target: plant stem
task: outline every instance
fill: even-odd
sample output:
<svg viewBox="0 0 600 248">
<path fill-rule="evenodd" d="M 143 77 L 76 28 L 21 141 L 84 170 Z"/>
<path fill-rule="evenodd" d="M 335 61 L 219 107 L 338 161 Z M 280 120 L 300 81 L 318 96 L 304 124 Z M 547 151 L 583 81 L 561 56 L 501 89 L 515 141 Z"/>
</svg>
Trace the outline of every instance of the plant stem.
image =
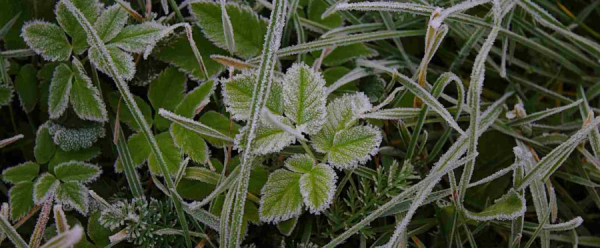
<svg viewBox="0 0 600 248">
<path fill-rule="evenodd" d="M 173 10 L 176 14 L 179 22 L 185 22 L 183 17 L 175 1 L 173 0 L 169 0 L 169 3 L 173 9 Z"/>
</svg>

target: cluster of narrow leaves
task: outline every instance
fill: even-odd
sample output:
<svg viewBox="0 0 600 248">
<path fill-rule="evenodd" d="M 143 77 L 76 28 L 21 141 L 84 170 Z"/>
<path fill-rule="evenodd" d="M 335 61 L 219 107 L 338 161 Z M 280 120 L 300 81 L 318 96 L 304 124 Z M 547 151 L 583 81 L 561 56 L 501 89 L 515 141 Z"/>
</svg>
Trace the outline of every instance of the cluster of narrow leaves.
<svg viewBox="0 0 600 248">
<path fill-rule="evenodd" d="M 593 227 L 600 206 L 600 137 L 598 116 L 600 36 L 592 22 L 600 3 L 562 3 L 545 0 L 490 0 L 358 2 L 324 0 L 224 1 L 139 1 L 64 0 L 24 3 L 1 0 L 0 8 L 0 39 L 8 50 L 0 52 L 0 105 L 15 132 L 0 139 L 0 152 L 27 161 L 2 170 L 2 180 L 11 186 L 4 191 L 9 200 L 0 209 L 0 244 L 7 236 L 16 247 L 108 247 L 133 245 L 143 247 L 328 247 L 345 246 L 376 247 L 471 247 L 499 245 L 511 247 L 597 246 L 600 242 Z M 15 231 L 33 217 L 38 218 L 29 236 Z M 24 115 L 12 108 L 18 103 Z M 79 224 L 87 222 L 87 234 Z"/>
</svg>

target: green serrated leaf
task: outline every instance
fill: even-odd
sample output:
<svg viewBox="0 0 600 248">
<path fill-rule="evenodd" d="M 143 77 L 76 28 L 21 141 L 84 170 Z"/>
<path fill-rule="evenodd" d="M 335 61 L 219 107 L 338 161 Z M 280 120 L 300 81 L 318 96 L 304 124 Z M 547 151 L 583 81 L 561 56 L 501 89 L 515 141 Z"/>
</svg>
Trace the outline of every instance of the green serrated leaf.
<svg viewBox="0 0 600 248">
<path fill-rule="evenodd" d="M 315 166 L 315 160 L 311 157 L 309 155 L 303 154 L 300 154 L 292 156 L 285 161 L 285 167 L 292 171 L 299 173 L 310 173 L 313 169 L 314 164 Z"/>
<path fill-rule="evenodd" d="M 13 91 L 11 87 L 7 85 L 0 85 L 0 106 L 6 106 L 10 103 L 12 99 L 12 95 Z"/>
<path fill-rule="evenodd" d="M 221 82 L 223 89 L 224 101 L 227 106 L 227 111 L 232 114 L 232 117 L 237 120 L 246 120 L 250 112 L 249 111 L 252 101 L 252 93 L 257 80 L 257 76 L 255 72 L 246 71 L 240 74 Z M 283 111 L 283 97 L 282 95 L 283 89 L 281 85 L 278 81 L 274 80 L 271 87 L 267 101 L 266 106 L 269 110 L 275 114 L 282 115 Z"/>
<path fill-rule="evenodd" d="M 256 131 L 252 146 L 255 148 L 251 151 L 256 154 L 263 155 L 280 151 L 287 146 L 295 142 L 297 137 L 274 125 L 270 121 L 263 119 L 259 119 L 259 123 L 256 128 Z M 249 126 L 248 125 L 241 129 L 235 140 L 235 148 L 241 150 L 246 147 L 247 138 L 247 134 Z M 276 116 L 279 122 L 283 123 L 283 125 L 287 125 L 292 129 L 292 124 L 290 120 L 282 116 Z"/>
<path fill-rule="evenodd" d="M 72 161 L 70 162 L 62 163 L 54 167 L 54 172 L 57 178 L 64 182 L 69 182 L 88 183 L 94 181 L 98 177 L 99 177 L 102 171 L 99 167 L 95 165 L 82 162 Z"/>
<path fill-rule="evenodd" d="M 526 210 L 526 203 L 524 197 L 520 195 L 515 191 L 512 188 L 506 195 L 496 201 L 495 203 L 484 210 L 482 212 L 476 213 L 465 211 L 466 217 L 480 221 L 497 220 L 508 220 L 513 219 L 520 216 L 524 214 Z"/>
<path fill-rule="evenodd" d="M 123 101 L 121 103 L 119 108 L 119 100 L 121 99 L 121 95 L 117 92 L 114 92 L 109 95 L 108 100 L 110 105 L 114 112 L 119 112 L 119 120 L 135 131 L 141 131 L 139 125 L 138 125 L 129 109 Z M 140 97 L 134 94 L 133 98 L 136 103 L 149 126 L 152 126 L 153 121 L 152 114 L 152 109 L 148 103 Z"/>
<path fill-rule="evenodd" d="M 88 161 L 94 158 L 100 154 L 100 148 L 96 146 L 91 147 L 74 151 L 65 151 L 61 149 L 57 149 L 55 154 L 50 161 L 48 165 L 48 170 L 53 171 L 55 166 L 62 163 L 72 161 L 84 161 L 82 162 Z"/>
<path fill-rule="evenodd" d="M 154 109 L 156 110 L 163 108 L 170 111 L 174 111 L 177 106 L 184 98 L 184 94 L 187 78 L 183 73 L 172 67 L 169 67 L 162 72 L 161 72 L 157 78 L 151 82 L 148 92 L 148 98 Z M 158 111 L 156 111 L 155 118 L 155 126 L 160 130 L 166 130 L 171 122 L 158 115 Z"/>
<path fill-rule="evenodd" d="M 340 132 L 335 135 L 332 146 L 323 151 L 327 153 L 327 161 L 332 165 L 341 168 L 350 168 L 366 162 L 378 151 L 379 145 L 382 139 L 381 132 L 377 128 L 370 126 L 357 126 Z"/>
<path fill-rule="evenodd" d="M 80 25 L 77 20 L 62 2 L 59 2 L 55 8 L 55 12 L 58 22 L 65 32 L 71 36 L 74 51 L 78 54 L 83 53 L 88 46 L 87 37 L 85 30 Z M 100 14 L 101 12 L 101 4 L 96 0 L 72 0 L 72 2 L 82 13 L 90 23 L 94 23 Z"/>
<path fill-rule="evenodd" d="M 155 136 L 163 157 L 170 172 L 173 175 L 177 174 L 178 169 L 183 159 L 182 157 L 181 150 L 175 146 L 173 139 L 169 133 L 170 132 L 164 132 Z M 156 156 L 154 154 L 150 154 L 148 161 L 148 165 L 151 172 L 156 175 L 162 175 Z"/>
<path fill-rule="evenodd" d="M 314 166 L 310 172 L 303 174 L 300 180 L 300 190 L 302 194 L 304 202 L 312 214 L 317 214 L 330 206 L 336 189 L 335 185 L 337 176 L 332 168 L 324 164 L 319 164 Z"/>
<path fill-rule="evenodd" d="M 60 27 L 54 24 L 40 21 L 34 21 L 24 26 L 22 34 L 23 38 L 29 47 L 37 53 L 43 56 L 46 60 L 53 61 L 67 61 L 71 54 L 71 46 L 66 36 Z"/>
<path fill-rule="evenodd" d="M 108 121 L 106 108 L 102 99 L 100 93 L 96 87 L 92 85 L 92 81 L 87 75 L 83 66 L 75 57 L 73 60 L 73 66 L 75 74 L 73 84 L 71 91 L 70 101 L 73 106 L 76 113 L 81 119 L 102 122 Z"/>
<path fill-rule="evenodd" d="M 27 64 L 21 68 L 17 77 L 15 81 L 15 87 L 19 97 L 21 105 L 25 111 L 25 112 L 30 113 L 35 108 L 38 99 L 37 84 L 36 74 L 37 74 L 35 67 L 31 64 Z"/>
<path fill-rule="evenodd" d="M 271 222 L 275 223 L 293 218 L 299 216 L 302 210 L 303 199 L 300 189 L 300 182 L 301 174 L 280 169 L 272 173 L 262 190 L 262 196 L 259 210 L 260 216 L 260 220 L 264 222 Z"/>
<path fill-rule="evenodd" d="M 125 25 L 129 16 L 125 8 L 122 7 L 118 4 L 114 4 L 103 11 L 99 18 L 94 22 L 94 27 L 97 32 L 99 37 L 105 42 L 109 41 L 114 38 L 117 34 L 121 32 Z"/>
<path fill-rule="evenodd" d="M 72 89 L 74 73 L 66 64 L 59 64 L 54 71 L 50 87 L 48 102 L 49 107 L 48 111 L 50 115 L 50 118 L 55 119 L 60 117 L 64 112 L 67 108 L 70 94 Z"/>
<path fill-rule="evenodd" d="M 33 195 L 33 199 L 36 204 L 39 204 L 43 202 L 56 190 L 60 183 L 54 176 L 48 173 L 44 173 L 35 181 Z"/>
<path fill-rule="evenodd" d="M 182 70 L 191 77 L 197 79 L 203 79 L 204 77 L 201 66 L 198 63 L 185 33 L 176 34 L 165 44 L 160 45 L 154 50 L 153 55 L 160 60 L 171 64 Z M 226 51 L 214 45 L 208 40 L 204 36 L 199 27 L 194 24 L 193 31 L 193 39 L 196 44 L 198 49 L 202 56 L 207 72 L 209 78 L 221 72 L 224 68 L 224 66 L 210 58 L 213 55 L 227 55 Z"/>
<path fill-rule="evenodd" d="M 85 215 L 88 210 L 88 189 L 80 183 L 74 182 L 65 182 L 61 183 L 56 191 L 56 200 L 64 205 L 72 206 L 74 208 L 79 212 Z"/>
<path fill-rule="evenodd" d="M 143 53 L 149 47 L 153 47 L 160 38 L 164 35 L 163 32 L 167 27 L 157 22 L 145 22 L 141 24 L 131 25 L 126 27 L 117 35 L 106 44 L 109 45 L 114 45 L 128 52 L 135 53 Z"/>
<path fill-rule="evenodd" d="M 189 118 L 193 118 L 197 113 L 198 108 L 208 103 L 210 95 L 212 94 L 216 85 L 214 81 L 211 80 L 204 83 L 195 88 L 191 91 L 187 93 L 183 100 L 176 106 L 175 113 L 184 117 Z"/>
<path fill-rule="evenodd" d="M 297 130 L 311 134 L 315 134 L 319 131 L 326 120 L 326 104 L 325 81 L 321 73 L 316 72 L 306 65 L 302 63 L 293 65 L 290 69 L 288 69 L 284 78 L 283 90 L 284 94 L 284 111 L 287 117 L 291 119 L 296 125 Z"/>
<path fill-rule="evenodd" d="M 49 129 L 47 125 L 43 125 L 39 127 L 36 136 L 36 143 L 34 149 L 34 154 L 36 159 L 38 163 L 43 164 L 48 163 L 55 153 L 57 148 L 53 141 L 53 136 L 49 133 Z"/>
<path fill-rule="evenodd" d="M 170 131 L 176 146 L 182 150 L 184 154 L 187 154 L 195 163 L 205 164 L 210 156 L 210 152 L 206 143 L 201 135 L 193 131 L 189 130 L 185 128 L 180 125 L 172 125 Z"/>
<path fill-rule="evenodd" d="M 33 180 L 38 174 L 40 170 L 40 166 L 36 163 L 32 162 L 25 162 L 25 163 L 5 169 L 2 174 L 3 176 L 3 180 L 10 183 L 15 184 L 22 182 L 29 182 Z"/>
<path fill-rule="evenodd" d="M 31 210 L 34 205 L 33 196 L 34 187 L 34 183 L 30 181 L 26 182 L 22 182 L 18 183 L 11 188 L 9 192 L 10 198 L 10 212 L 12 220 L 17 220 L 21 218 L 27 214 Z"/>
<path fill-rule="evenodd" d="M 267 28 L 267 21 L 256 14 L 251 8 L 232 3 L 226 3 L 225 8 L 230 18 L 231 23 L 233 27 L 233 33 L 235 44 L 236 54 L 243 58 L 250 58 L 257 55 L 262 52 L 263 43 Z M 222 21 L 222 14 L 220 4 L 210 1 L 202 0 L 190 4 L 190 12 L 196 18 L 204 33 L 215 45 L 223 49 L 227 49 L 227 43 L 225 39 Z"/>
<path fill-rule="evenodd" d="M 112 58 L 118 73 L 126 80 L 131 80 L 135 74 L 136 67 L 133 56 L 128 53 L 123 51 L 115 45 L 107 45 L 107 49 Z M 107 65 L 105 64 L 97 47 L 93 47 L 88 50 L 88 56 L 91 62 L 95 65 L 97 69 L 106 74 L 109 75 L 109 70 Z"/>
<path fill-rule="evenodd" d="M 198 121 L 203 124 L 214 129 L 227 136 L 233 139 L 239 133 L 240 125 L 234 122 L 230 122 L 229 118 L 217 112 L 213 111 L 208 111 L 201 116 Z M 218 147 L 222 147 L 227 146 L 229 142 L 219 139 L 205 135 L 201 135 L 207 142 L 214 146 Z"/>
</svg>

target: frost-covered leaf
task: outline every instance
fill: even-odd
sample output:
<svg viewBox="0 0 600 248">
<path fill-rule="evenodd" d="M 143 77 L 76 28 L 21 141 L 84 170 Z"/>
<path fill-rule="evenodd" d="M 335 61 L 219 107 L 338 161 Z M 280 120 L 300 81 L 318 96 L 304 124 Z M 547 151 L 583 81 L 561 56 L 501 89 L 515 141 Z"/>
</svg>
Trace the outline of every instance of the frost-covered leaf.
<svg viewBox="0 0 600 248">
<path fill-rule="evenodd" d="M 74 208 L 79 212 L 84 215 L 87 213 L 89 207 L 88 200 L 88 190 L 85 186 L 80 183 L 76 182 L 64 182 L 59 185 L 56 191 L 56 200 L 60 203 L 64 205 L 70 206 Z"/>
<path fill-rule="evenodd" d="M 97 165 L 82 162 L 72 161 L 70 162 L 63 163 L 54 167 L 54 171 L 57 178 L 64 182 L 71 182 L 88 183 L 93 181 L 101 175 L 102 171 Z"/>
<path fill-rule="evenodd" d="M 325 81 L 320 73 L 316 72 L 306 65 L 302 63 L 293 65 L 286 73 L 283 86 L 284 98 L 284 109 L 285 115 L 295 123 L 298 130 L 311 134 L 315 134 L 319 131 L 326 120 L 326 106 Z"/>
<path fill-rule="evenodd" d="M 239 133 L 240 125 L 232 121 L 230 122 L 229 118 L 217 112 L 213 111 L 208 111 L 201 116 L 198 121 L 203 124 L 214 129 L 227 136 L 231 138 L 231 140 L 235 139 L 235 136 Z M 205 135 L 201 135 L 205 140 L 212 145 L 218 147 L 223 147 L 229 144 L 229 142 L 224 140 Z"/>
<path fill-rule="evenodd" d="M 44 164 L 50 161 L 50 160 L 55 153 L 57 148 L 53 142 L 53 138 L 49 131 L 48 125 L 41 125 L 38 130 L 36 136 L 36 141 L 34 149 L 34 154 L 36 159 L 38 163 Z"/>
<path fill-rule="evenodd" d="M 177 115 L 162 109 L 158 111 L 160 115 L 174 122 L 178 126 L 180 126 L 188 130 L 192 131 L 201 135 L 209 136 L 210 137 L 228 142 L 230 142 L 233 140 L 228 136 L 220 132 L 194 120 Z"/>
<path fill-rule="evenodd" d="M 70 94 L 72 89 L 74 73 L 66 64 L 59 64 L 56 68 L 53 75 L 50 87 L 48 102 L 50 118 L 55 119 L 60 117 L 64 112 L 67 108 Z"/>
<path fill-rule="evenodd" d="M 207 145 L 202 136 L 195 132 L 187 129 L 179 125 L 172 125 L 170 131 L 171 135 L 173 138 L 176 146 L 180 148 L 183 152 L 183 153 L 188 155 L 194 162 L 203 164 L 206 163 L 210 156 L 210 152 Z"/>
<path fill-rule="evenodd" d="M 111 40 L 107 44 L 115 45 L 126 51 L 134 53 L 143 53 L 147 48 L 155 46 L 159 39 L 165 36 L 164 32 L 167 28 L 167 27 L 157 22 L 145 22 L 143 23 L 134 25 L 130 25 L 126 27 L 117 35 Z"/>
<path fill-rule="evenodd" d="M 171 64 L 183 71 L 191 77 L 197 79 L 202 79 L 204 76 L 202 69 L 195 56 L 185 33 L 174 34 L 174 37 L 165 43 L 167 44 L 159 45 L 151 54 L 160 60 Z M 224 55 L 228 53 L 226 51 L 212 44 L 203 34 L 197 24 L 192 27 L 193 33 L 193 40 L 202 56 L 209 78 L 221 72 L 225 67 L 209 58 L 213 55 Z"/>
<path fill-rule="evenodd" d="M 150 85 L 148 92 L 148 98 L 154 109 L 157 110 L 162 108 L 173 112 L 177 106 L 184 98 L 184 90 L 185 92 L 187 78 L 183 73 L 172 67 L 169 67 L 159 74 L 159 75 Z M 164 130 L 168 128 L 171 123 L 163 117 L 159 116 L 156 110 L 155 119 L 155 126 L 160 130 Z"/>
<path fill-rule="evenodd" d="M 520 195 L 515 191 L 512 188 L 506 195 L 499 199 L 492 205 L 487 208 L 481 212 L 475 213 L 469 211 L 465 211 L 466 217 L 480 221 L 497 220 L 508 220 L 513 219 L 520 216 L 524 214 L 526 209 L 526 203 L 524 197 Z"/>
<path fill-rule="evenodd" d="M 157 142 L 170 173 L 176 175 L 180 164 L 183 159 L 182 157 L 181 150 L 175 146 L 173 139 L 169 133 L 170 132 L 164 132 L 155 136 Z M 155 154 L 151 153 L 148 159 L 148 165 L 152 173 L 156 175 L 162 175 L 157 159 Z"/>
<path fill-rule="evenodd" d="M 3 179 L 5 181 L 14 184 L 21 182 L 30 182 L 38 175 L 40 168 L 39 164 L 32 162 L 25 162 L 25 163 L 5 169 L 2 173 Z"/>
<path fill-rule="evenodd" d="M 226 3 L 225 8 L 230 17 L 230 21 L 233 27 L 233 35 L 235 43 L 236 54 L 243 58 L 250 58 L 259 54 L 262 50 L 265 36 L 267 29 L 267 21 L 256 14 L 251 8 L 233 3 Z M 189 5 L 190 12 L 198 22 L 206 36 L 210 40 L 217 46 L 224 49 L 228 48 L 224 33 L 222 12 L 218 3 L 205 0 L 194 2 Z"/>
<path fill-rule="evenodd" d="M 319 151 L 324 152 L 331 147 L 332 147 L 334 139 L 337 133 L 354 125 L 362 113 L 363 113 L 371 109 L 372 107 L 367 96 L 362 93 L 358 93 L 353 95 L 345 95 L 334 100 L 327 105 L 327 120 L 321 130 L 315 135 L 311 137 L 314 147 Z"/>
<path fill-rule="evenodd" d="M 74 51 L 78 54 L 84 52 L 88 45 L 86 32 L 84 30 L 80 25 L 75 17 L 67 8 L 61 0 L 55 8 L 55 12 L 58 22 L 62 28 L 71 37 Z M 96 0 L 71 0 L 74 6 L 76 6 L 90 23 L 94 23 L 100 14 L 102 5 Z"/>
<path fill-rule="evenodd" d="M 261 118 L 256 128 L 255 136 L 252 145 L 253 149 L 252 152 L 256 154 L 263 155 L 280 151 L 287 146 L 295 142 L 297 137 L 276 126 L 267 120 Z M 235 140 L 235 148 L 241 151 L 246 147 L 247 135 L 249 127 L 247 124 L 240 131 Z M 277 120 L 283 124 L 293 128 L 290 120 L 282 116 L 276 116 Z"/>
<path fill-rule="evenodd" d="M 126 23 L 129 16 L 125 8 L 122 7 L 118 4 L 114 4 L 103 11 L 99 18 L 98 18 L 94 24 L 94 27 L 97 32 L 99 37 L 105 42 L 109 41 L 115 37 L 124 27 Z"/>
<path fill-rule="evenodd" d="M 58 145 L 62 150 L 66 151 L 70 151 L 83 149 L 91 147 L 97 140 L 105 136 L 105 129 L 100 125 L 96 125 L 79 128 L 67 128 L 61 125 L 51 122 L 47 123 L 49 133 L 52 137 L 54 144 Z"/>
<path fill-rule="evenodd" d="M 227 111 L 232 114 L 233 118 L 237 120 L 246 120 L 248 117 L 250 108 L 252 101 L 252 95 L 255 84 L 257 84 L 257 74 L 251 71 L 245 71 L 241 74 L 237 75 L 232 78 L 221 80 L 221 82 L 223 89 L 224 101 L 227 106 Z M 282 91 L 283 93 L 282 85 L 277 80 L 273 80 L 267 101 L 266 106 L 269 110 L 275 114 L 282 115 L 283 111 L 283 98 Z"/>
<path fill-rule="evenodd" d="M 312 214 L 318 214 L 325 209 L 329 207 L 333 199 L 336 187 L 335 185 L 337 176 L 332 168 L 324 164 L 317 164 L 319 165 L 314 165 L 310 172 L 303 174 L 300 180 L 300 190 L 302 194 L 304 202 Z"/>
<path fill-rule="evenodd" d="M 370 159 L 370 157 L 376 154 L 382 139 L 381 131 L 374 127 L 370 126 L 357 126 L 340 132 L 336 134 L 331 147 L 322 147 L 326 149 L 321 152 L 326 153 L 327 161 L 334 166 L 342 168 L 351 168 L 364 163 Z"/>
<path fill-rule="evenodd" d="M 75 75 L 71 92 L 70 101 L 73 106 L 75 111 L 80 118 L 86 120 L 90 120 L 100 122 L 104 122 L 108 121 L 106 107 L 103 102 L 100 93 L 96 87 L 92 85 L 92 81 L 87 75 L 83 66 L 75 57 L 73 60 L 73 64 Z"/>
<path fill-rule="evenodd" d="M 300 182 L 301 174 L 280 169 L 272 173 L 262 190 L 262 194 L 259 211 L 261 221 L 266 222 L 271 222 L 275 223 L 299 216 L 302 210 L 303 198 L 300 189 Z"/>
<path fill-rule="evenodd" d="M 107 45 L 107 49 L 109 53 L 113 59 L 114 64 L 117 68 L 117 72 L 126 80 L 131 80 L 135 74 L 136 68 L 133 56 L 128 53 L 123 51 L 115 45 Z M 108 66 L 103 62 L 102 57 L 97 47 L 93 47 L 88 50 L 88 56 L 90 60 L 96 67 L 97 69 L 106 74 L 110 76 Z"/>
<path fill-rule="evenodd" d="M 17 220 L 21 218 L 27 214 L 31 210 L 34 205 L 33 196 L 34 187 L 34 183 L 30 181 L 25 182 L 21 182 L 11 187 L 9 192 L 10 198 L 10 215 L 12 220 Z"/>
<path fill-rule="evenodd" d="M 48 173 L 45 173 L 38 178 L 35 183 L 34 188 L 33 195 L 33 199 L 36 204 L 39 204 L 45 201 L 50 195 L 54 193 L 54 192 L 60 183 L 54 176 Z"/>
<path fill-rule="evenodd" d="M 43 56 L 46 60 L 53 61 L 65 61 L 71 56 L 71 46 L 65 34 L 60 27 L 54 24 L 40 21 L 34 21 L 23 26 L 22 35 L 23 38 L 29 47 L 37 53 Z"/>
<path fill-rule="evenodd" d="M 187 93 L 183 100 L 177 106 L 175 110 L 175 114 L 188 118 L 193 118 L 197 113 L 198 109 L 202 107 L 208 103 L 210 95 L 212 94 L 216 85 L 215 81 L 211 80 L 201 84 L 195 88 L 191 91 Z"/>
<path fill-rule="evenodd" d="M 8 105 L 11 101 L 12 100 L 12 96 L 13 90 L 11 86 L 5 85 L 0 84 L 0 106 L 4 106 Z"/>
<path fill-rule="evenodd" d="M 308 155 L 304 154 L 299 154 L 293 156 L 289 158 L 285 161 L 285 167 L 292 171 L 299 173 L 310 173 L 313 169 L 314 164 L 315 166 L 315 160 Z"/>
<path fill-rule="evenodd" d="M 225 0 L 221 0 L 220 2 L 221 6 L 222 22 L 222 26 L 224 31 L 224 40 L 226 41 L 227 49 L 230 53 L 230 54 L 234 54 L 236 50 L 235 48 L 234 29 L 232 25 L 231 20 L 228 13 L 227 14 L 226 2 Z"/>
<path fill-rule="evenodd" d="M 68 231 L 60 234 L 47 241 L 44 245 L 39 248 L 53 248 L 74 247 L 72 246 L 78 247 L 82 243 L 78 242 L 84 237 L 85 233 L 83 229 L 80 225 L 77 225 Z"/>
<path fill-rule="evenodd" d="M 569 221 L 557 224 L 547 224 L 542 227 L 546 230 L 553 231 L 562 231 L 571 230 L 576 228 L 580 226 L 584 221 L 581 217 L 577 217 Z"/>
<path fill-rule="evenodd" d="M 29 113 L 34 110 L 37 103 L 38 95 L 38 91 L 36 74 L 37 74 L 35 67 L 31 64 L 27 64 L 21 68 L 17 77 L 15 81 L 15 87 L 18 94 L 21 105 L 25 111 L 25 112 Z"/>
</svg>

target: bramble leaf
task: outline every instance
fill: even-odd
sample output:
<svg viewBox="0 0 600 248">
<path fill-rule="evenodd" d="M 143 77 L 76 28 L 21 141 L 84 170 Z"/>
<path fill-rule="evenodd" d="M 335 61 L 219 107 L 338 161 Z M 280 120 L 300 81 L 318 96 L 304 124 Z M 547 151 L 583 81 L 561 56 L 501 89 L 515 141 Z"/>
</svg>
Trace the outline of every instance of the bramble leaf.
<svg viewBox="0 0 600 248">
<path fill-rule="evenodd" d="M 126 10 L 118 4 L 114 4 L 103 11 L 99 18 L 94 22 L 94 27 L 97 32 L 99 37 L 105 42 L 109 41 L 114 38 L 117 34 L 121 32 L 125 25 L 129 16 Z"/>
<path fill-rule="evenodd" d="M 76 209 L 80 213 L 84 215 L 87 213 L 89 207 L 88 200 L 88 189 L 80 183 L 76 182 L 65 182 L 61 183 L 56 191 L 56 200 L 61 204 L 70 206 Z"/>
<path fill-rule="evenodd" d="M 61 1 L 57 5 L 55 9 L 55 13 L 59 24 L 65 32 L 71 36 L 74 51 L 78 54 L 83 53 L 88 46 L 87 35 L 83 28 L 80 25 L 75 17 Z M 75 5 L 90 23 L 94 23 L 101 11 L 101 4 L 96 0 L 72 0 L 73 5 Z"/>
<path fill-rule="evenodd" d="M 69 182 L 88 183 L 93 181 L 101 175 L 102 171 L 99 167 L 95 165 L 82 162 L 73 161 L 69 162 L 63 163 L 54 167 L 54 171 L 57 178 L 65 182 Z"/>
<path fill-rule="evenodd" d="M 249 111 L 252 101 L 252 93 L 257 80 L 257 76 L 256 73 L 249 71 L 245 71 L 241 74 L 237 75 L 232 78 L 221 80 L 222 87 L 223 89 L 224 101 L 227 107 L 227 111 L 232 114 L 232 117 L 237 120 L 246 120 L 250 114 Z M 266 106 L 269 110 L 275 114 L 282 115 L 283 111 L 283 99 L 282 92 L 283 90 L 281 85 L 277 80 L 273 80 L 267 101 Z"/>
<path fill-rule="evenodd" d="M 56 68 L 53 74 L 49 92 L 48 104 L 49 108 L 48 110 L 51 119 L 56 119 L 60 117 L 68 107 L 69 97 L 72 89 L 74 73 L 66 64 L 59 64 Z"/>
<path fill-rule="evenodd" d="M 115 45 L 106 45 L 107 49 L 112 58 L 117 71 L 121 77 L 126 80 L 131 80 L 135 74 L 136 68 L 133 56 L 128 53 L 123 51 Z M 97 47 L 93 47 L 88 50 L 88 56 L 91 62 L 95 65 L 97 69 L 106 74 L 110 76 L 108 66 L 103 62 L 102 57 Z"/>
<path fill-rule="evenodd" d="M 167 27 L 157 22 L 146 22 L 134 25 L 130 25 L 126 27 L 117 35 L 111 40 L 107 44 L 114 45 L 128 52 L 135 53 L 143 53 L 147 50 L 151 50 L 162 37 L 164 37 L 164 33 L 163 31 L 167 29 Z"/>
<path fill-rule="evenodd" d="M 303 199 L 300 189 L 300 182 L 301 174 L 280 169 L 272 173 L 262 190 L 262 196 L 259 210 L 260 220 L 264 222 L 271 222 L 275 223 L 293 218 L 294 217 L 299 216 L 302 210 Z"/>
<path fill-rule="evenodd" d="M 297 137 L 276 126 L 269 121 L 261 118 L 257 126 L 254 139 L 251 141 L 253 142 L 252 147 L 256 147 L 251 151 L 256 154 L 263 155 L 280 151 L 287 146 L 295 142 Z M 250 126 L 246 125 L 240 131 L 235 140 L 235 148 L 241 151 L 246 147 L 247 133 Z M 290 120 L 282 116 L 276 116 L 277 120 L 284 125 L 288 125 L 292 129 L 292 124 Z"/>
<path fill-rule="evenodd" d="M 335 185 L 337 176 L 332 168 L 324 164 L 317 164 L 319 165 L 314 165 L 311 171 L 303 174 L 300 180 L 300 190 L 302 194 L 304 202 L 312 214 L 317 214 L 330 206 L 336 189 Z"/>
<path fill-rule="evenodd" d="M 233 32 L 236 54 L 243 58 L 250 58 L 259 54 L 262 50 L 264 39 L 267 29 L 267 21 L 256 14 L 251 8 L 232 3 L 226 3 L 225 8 L 230 18 L 230 22 L 234 28 Z M 224 49 L 228 48 L 224 33 L 221 8 L 219 3 L 203 0 L 191 3 L 189 6 L 190 13 L 195 17 L 206 36 L 210 40 L 217 46 Z"/>
<path fill-rule="evenodd" d="M 290 69 L 288 69 L 284 78 L 283 88 L 284 96 L 284 109 L 285 115 L 295 123 L 298 130 L 311 134 L 315 134 L 319 131 L 326 120 L 326 106 L 325 81 L 320 73 L 316 72 L 306 65 L 302 63 L 293 65 Z"/>
<path fill-rule="evenodd" d="M 104 122 L 108 121 L 106 108 L 98 90 L 94 85 L 93 87 L 91 80 L 87 75 L 83 66 L 75 57 L 73 60 L 73 64 L 75 75 L 71 92 L 70 101 L 73 106 L 75 111 L 80 118 L 86 120 L 90 120 L 100 122 Z"/>
<path fill-rule="evenodd" d="M 379 145 L 382 139 L 381 132 L 377 128 L 370 126 L 357 126 L 340 132 L 336 134 L 331 147 L 323 147 L 327 157 L 327 161 L 333 166 L 341 168 L 352 168 L 369 160 L 371 156 L 376 154 L 378 151 Z"/>
<path fill-rule="evenodd" d="M 39 173 L 40 167 L 37 163 L 31 162 L 25 162 L 25 163 L 5 169 L 2 174 L 4 181 L 14 184 L 21 182 L 29 182 L 33 180 Z"/>
<path fill-rule="evenodd" d="M 82 162 L 88 161 L 94 158 L 100 154 L 100 148 L 96 146 L 91 147 L 74 151 L 65 151 L 59 148 L 48 164 L 48 170 L 52 172 L 56 165 L 74 160 L 77 161 L 84 161 Z"/>
<path fill-rule="evenodd" d="M 28 46 L 38 54 L 39 54 L 47 60 L 52 61 L 67 61 L 71 54 L 71 46 L 66 36 L 60 27 L 51 23 L 40 21 L 34 21 L 23 26 L 22 32 L 22 36 Z"/>
<path fill-rule="evenodd" d="M 30 181 L 27 181 L 18 183 L 11 187 L 9 192 L 10 206 L 10 212 L 12 220 L 18 220 L 27 214 L 31 210 L 34 205 L 33 197 L 34 187 L 34 183 Z"/>
<path fill-rule="evenodd" d="M 299 173 L 310 173 L 312 170 L 315 163 L 314 159 L 313 159 L 309 156 L 305 154 L 299 154 L 293 156 L 289 158 L 285 161 L 285 167 L 292 171 Z"/>
</svg>

